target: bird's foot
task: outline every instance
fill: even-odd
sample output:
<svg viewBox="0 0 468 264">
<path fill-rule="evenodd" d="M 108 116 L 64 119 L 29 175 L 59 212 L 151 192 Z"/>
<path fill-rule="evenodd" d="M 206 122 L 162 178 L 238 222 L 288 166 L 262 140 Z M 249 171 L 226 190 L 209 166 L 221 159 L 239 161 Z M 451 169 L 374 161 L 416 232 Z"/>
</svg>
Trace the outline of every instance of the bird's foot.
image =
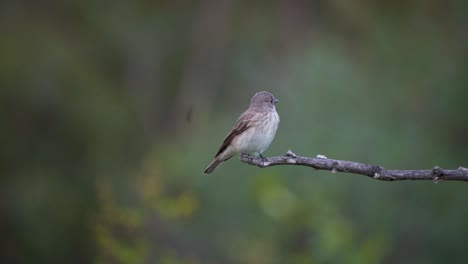
<svg viewBox="0 0 468 264">
<path fill-rule="evenodd" d="M 268 160 L 268 159 L 264 157 L 261 153 L 259 153 L 259 157 L 262 161 L 263 162 L 267 162 Z"/>
</svg>

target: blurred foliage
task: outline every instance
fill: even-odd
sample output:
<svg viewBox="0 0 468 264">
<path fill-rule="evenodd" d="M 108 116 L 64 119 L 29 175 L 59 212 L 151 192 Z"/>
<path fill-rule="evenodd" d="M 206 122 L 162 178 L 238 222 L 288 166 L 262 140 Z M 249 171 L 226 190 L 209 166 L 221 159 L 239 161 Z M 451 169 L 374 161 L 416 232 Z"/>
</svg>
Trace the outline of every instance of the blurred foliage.
<svg viewBox="0 0 468 264">
<path fill-rule="evenodd" d="M 276 167 L 263 170 L 240 163 L 235 158 L 219 167 L 210 178 L 201 173 L 216 152 L 224 136 L 257 90 L 270 90 L 281 101 L 277 108 L 281 118 L 280 130 L 266 155 L 282 154 L 290 149 L 303 156 L 323 154 L 329 157 L 378 164 L 388 168 L 428 168 L 437 165 L 447 169 L 465 165 L 468 159 L 468 110 L 466 106 L 468 75 L 467 3 L 463 1 L 272 1 L 118 1 L 3 1 L 0 5 L 0 116 L 5 121 L 0 132 L 0 199 L 2 242 L 1 263 L 340 263 L 459 263 L 465 260 L 468 215 L 466 186 L 462 183 L 401 182 L 384 183 L 346 174 L 335 174 L 298 167 Z"/>
</svg>

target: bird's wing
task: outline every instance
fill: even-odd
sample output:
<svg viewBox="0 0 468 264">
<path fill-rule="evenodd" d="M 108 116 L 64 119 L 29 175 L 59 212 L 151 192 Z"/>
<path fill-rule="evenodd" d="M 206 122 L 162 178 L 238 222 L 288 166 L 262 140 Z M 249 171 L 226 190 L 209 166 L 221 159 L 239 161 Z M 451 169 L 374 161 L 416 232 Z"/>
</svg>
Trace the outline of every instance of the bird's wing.
<svg viewBox="0 0 468 264">
<path fill-rule="evenodd" d="M 230 145 L 234 138 L 242 133 L 248 129 L 252 124 L 252 118 L 253 118 L 255 114 L 254 113 L 250 111 L 246 111 L 239 117 L 234 126 L 231 130 L 226 136 L 223 143 L 217 153 L 215 157 L 216 157 L 221 153 Z"/>
</svg>

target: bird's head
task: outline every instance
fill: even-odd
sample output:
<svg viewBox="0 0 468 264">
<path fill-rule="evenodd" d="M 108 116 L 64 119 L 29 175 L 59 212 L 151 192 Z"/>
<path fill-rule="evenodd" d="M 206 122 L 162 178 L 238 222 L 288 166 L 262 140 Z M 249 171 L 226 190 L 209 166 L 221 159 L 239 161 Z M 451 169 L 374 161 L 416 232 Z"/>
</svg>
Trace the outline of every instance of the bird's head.
<svg viewBox="0 0 468 264">
<path fill-rule="evenodd" d="M 260 108 L 267 109 L 275 109 L 275 104 L 279 102 L 279 100 L 275 98 L 272 94 L 266 91 L 260 91 L 262 92 L 258 92 L 252 97 L 250 107 Z"/>
</svg>

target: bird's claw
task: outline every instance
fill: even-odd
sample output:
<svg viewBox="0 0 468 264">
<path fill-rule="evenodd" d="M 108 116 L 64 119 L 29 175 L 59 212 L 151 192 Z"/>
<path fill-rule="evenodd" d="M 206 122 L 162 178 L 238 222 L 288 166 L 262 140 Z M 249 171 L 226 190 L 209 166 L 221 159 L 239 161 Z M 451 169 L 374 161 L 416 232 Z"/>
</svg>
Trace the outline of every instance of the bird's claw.
<svg viewBox="0 0 468 264">
<path fill-rule="evenodd" d="M 262 161 L 263 162 L 267 162 L 268 160 L 269 159 L 265 158 L 260 152 L 259 157 Z"/>
</svg>

